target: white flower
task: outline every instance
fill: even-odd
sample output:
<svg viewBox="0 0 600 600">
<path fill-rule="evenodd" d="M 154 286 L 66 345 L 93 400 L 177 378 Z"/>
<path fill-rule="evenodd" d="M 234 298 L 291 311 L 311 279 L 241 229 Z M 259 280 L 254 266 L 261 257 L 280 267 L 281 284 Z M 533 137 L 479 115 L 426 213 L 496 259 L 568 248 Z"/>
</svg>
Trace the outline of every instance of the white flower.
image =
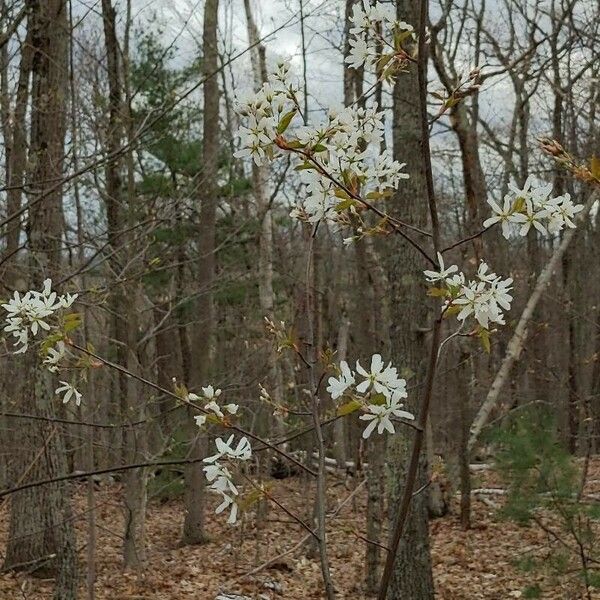
<svg viewBox="0 0 600 600">
<path fill-rule="evenodd" d="M 583 204 L 575 205 L 571 199 L 570 194 L 566 193 L 547 202 L 547 209 L 550 213 L 548 229 L 553 233 L 560 231 L 564 225 L 570 228 L 576 228 L 574 221 L 576 214 L 583 210 Z"/>
<path fill-rule="evenodd" d="M 511 192 L 505 196 L 504 205 L 502 209 L 492 200 L 488 200 L 495 214 L 484 222 L 484 226 L 487 227 L 497 222 L 502 222 L 503 235 L 508 239 L 510 231 L 510 222 L 519 225 L 519 232 L 520 236 L 526 236 L 533 227 L 543 234 L 557 234 L 565 225 L 574 229 L 575 225 L 573 220 L 574 216 L 583 209 L 583 205 L 574 205 L 568 194 L 551 199 L 552 184 L 536 186 L 533 177 L 529 176 L 521 189 L 512 183 L 508 184 Z"/>
<path fill-rule="evenodd" d="M 457 318 L 460 322 L 465 320 L 473 314 L 482 327 L 488 328 L 489 318 L 487 309 L 488 305 L 484 298 L 480 292 L 485 288 L 483 283 L 476 286 L 471 285 L 463 287 L 462 296 L 455 299 L 454 304 L 463 306 L 462 310 L 458 313 Z"/>
<path fill-rule="evenodd" d="M 486 228 L 490 227 L 500 221 L 502 228 L 502 233 L 505 238 L 508 239 L 510 235 L 510 223 L 512 222 L 511 218 L 513 214 L 513 205 L 512 200 L 509 195 L 506 195 L 504 201 L 502 209 L 492 198 L 487 200 L 495 215 L 483 221 L 483 226 Z"/>
<path fill-rule="evenodd" d="M 222 494 L 229 494 L 238 495 L 239 493 L 237 488 L 233 482 L 230 474 L 220 474 L 214 481 L 211 487 L 216 491 Z"/>
<path fill-rule="evenodd" d="M 224 476 L 229 476 L 231 479 L 231 476 L 227 468 L 218 463 L 213 464 L 208 464 L 203 467 L 203 470 L 208 481 L 210 482 L 214 481 L 217 477 Z"/>
<path fill-rule="evenodd" d="M 237 504 L 234 498 L 240 494 L 233 481 L 232 475 L 227 468 L 219 463 L 207 465 L 203 468 L 206 478 L 211 484 L 210 489 L 222 496 L 222 503 L 216 508 L 215 513 L 218 514 L 225 510 L 227 507 L 231 506 L 230 516 L 227 523 L 233 524 L 236 522 L 238 509 Z"/>
<path fill-rule="evenodd" d="M 224 414 L 221 410 L 218 404 L 213 400 L 206 404 L 205 404 L 204 408 L 205 410 L 213 412 L 215 415 L 221 419 L 224 418 Z"/>
<path fill-rule="evenodd" d="M 444 263 L 442 254 L 438 252 L 437 255 L 439 267 L 439 271 L 433 271 L 429 270 L 423 271 L 429 283 L 434 283 L 438 281 L 443 281 L 447 280 L 450 275 L 458 271 L 458 265 L 452 265 L 446 268 Z"/>
<path fill-rule="evenodd" d="M 530 175 L 526 180 L 523 186 L 523 188 L 519 188 L 516 183 L 512 182 L 507 183 L 509 188 L 515 198 L 521 198 L 526 199 L 530 198 L 532 188 L 534 184 L 534 178 Z"/>
<path fill-rule="evenodd" d="M 489 272 L 489 266 L 482 260 L 478 268 L 477 275 L 479 280 L 484 282 L 491 283 L 497 279 L 496 273 Z"/>
<path fill-rule="evenodd" d="M 369 437 L 376 427 L 379 434 L 382 434 L 385 429 L 390 433 L 396 433 L 393 424 L 390 419 L 390 413 L 385 405 L 375 405 L 371 404 L 367 406 L 369 413 L 360 416 L 360 420 L 369 420 L 370 422 L 363 432 L 362 436 L 365 440 Z"/>
<path fill-rule="evenodd" d="M 540 233 L 545 234 L 546 230 L 541 221 L 550 215 L 549 211 L 545 209 L 540 210 L 536 212 L 533 201 L 531 199 L 527 199 L 525 205 L 526 213 L 516 213 L 511 217 L 513 222 L 521 224 L 521 227 L 519 232 L 521 236 L 526 236 L 532 226 L 540 232 Z"/>
<path fill-rule="evenodd" d="M 216 389 L 211 385 L 206 386 L 208 387 L 202 387 L 202 391 L 205 398 L 209 400 L 216 398 L 217 398 L 221 395 L 222 391 L 221 389 Z"/>
<path fill-rule="evenodd" d="M 228 460 L 248 460 L 252 454 L 250 443 L 245 436 L 240 439 L 236 447 L 233 448 L 234 435 L 231 435 L 225 443 L 220 437 L 216 439 L 217 454 L 204 459 L 205 466 L 203 468 L 206 478 L 211 484 L 210 488 L 215 492 L 221 495 L 222 501 L 220 505 L 216 508 L 215 513 L 219 514 L 229 507 L 231 507 L 229 517 L 227 522 L 232 525 L 237 521 L 238 506 L 235 498 L 239 495 L 239 491 L 233 481 L 232 475 L 228 468 L 218 461 L 224 458 Z"/>
<path fill-rule="evenodd" d="M 69 308 L 76 298 L 76 294 L 72 295 L 58 296 L 51 288 L 52 283 L 50 279 L 46 279 L 43 283 L 43 287 L 41 291 L 30 290 L 21 296 L 18 292 L 14 292 L 13 297 L 1 307 L 8 313 L 5 320 L 4 331 L 11 333 L 15 340 L 14 344 L 16 348 L 15 353 L 23 353 L 28 349 L 29 335 L 36 336 L 39 332 L 51 330 L 51 325 L 48 321 L 59 309 Z"/>
<path fill-rule="evenodd" d="M 386 404 L 391 414 L 397 417 L 402 418 L 409 420 L 414 420 L 415 418 L 413 414 L 409 412 L 402 409 L 404 405 L 399 400 L 407 397 L 407 394 L 405 390 L 394 390 L 390 398 L 386 398 Z"/>
<path fill-rule="evenodd" d="M 67 293 L 59 298 L 59 302 L 62 308 L 69 308 L 75 301 L 78 298 L 78 294 L 73 294 Z"/>
<path fill-rule="evenodd" d="M 207 419 L 206 415 L 196 415 L 194 418 L 195 421 L 197 426 L 200 427 L 201 427 L 205 424 Z"/>
<path fill-rule="evenodd" d="M 391 366 L 390 362 L 385 368 L 381 355 L 373 354 L 371 361 L 370 372 L 367 372 L 360 364 L 358 360 L 356 364 L 356 370 L 366 379 L 356 387 L 356 391 L 361 394 L 366 392 L 372 385 L 375 392 L 386 394 L 392 390 L 405 385 L 405 380 L 398 377 L 396 368 Z"/>
<path fill-rule="evenodd" d="M 227 524 L 235 524 L 237 520 L 238 505 L 228 494 L 223 494 L 223 500 L 221 504 L 216 508 L 215 513 L 219 514 L 224 511 L 227 507 L 231 506 L 230 514 L 227 520 Z"/>
<path fill-rule="evenodd" d="M 43 284 L 42 295 L 47 296 L 51 295 L 52 279 L 48 278 L 44 280 Z"/>
<path fill-rule="evenodd" d="M 453 300 L 454 305 L 463 306 L 456 319 L 463 321 L 472 315 L 483 328 L 488 329 L 490 323 L 505 324 L 501 309 L 509 310 L 512 302 L 512 296 L 508 293 L 511 289 L 512 279 L 503 280 L 495 275 L 493 280 L 483 280 L 470 282 L 461 289 L 461 295 Z"/>
<path fill-rule="evenodd" d="M 367 169 L 367 176 L 377 184 L 377 191 L 382 192 L 388 189 L 396 189 L 400 181 L 409 178 L 409 174 L 402 172 L 402 170 L 406 165 L 406 163 L 400 163 L 393 159 L 391 152 L 386 149 L 378 158 L 376 162 Z"/>
<path fill-rule="evenodd" d="M 70 383 L 65 381 L 61 381 L 58 383 L 64 384 L 55 390 L 55 394 L 59 395 L 64 392 L 63 403 L 68 403 L 73 396 L 75 397 L 75 402 L 78 407 L 81 402 L 82 394 Z"/>
<path fill-rule="evenodd" d="M 369 43 L 364 38 L 351 38 L 349 42 L 351 46 L 349 56 L 346 57 L 345 61 L 352 67 L 357 69 L 364 65 L 367 67 L 371 66 L 374 62 L 377 56 L 377 51 L 375 46 Z"/>
<path fill-rule="evenodd" d="M 505 310 L 510 310 L 511 304 L 513 297 L 508 293 L 511 289 L 512 277 L 505 280 L 498 279 L 492 283 L 492 299 Z"/>
<path fill-rule="evenodd" d="M 236 404 L 234 403 L 230 403 L 224 406 L 224 407 L 227 412 L 233 415 L 235 415 L 240 407 Z"/>
<path fill-rule="evenodd" d="M 329 385 L 326 389 L 330 394 L 333 400 L 335 400 L 343 395 L 348 388 L 355 383 L 355 378 L 353 373 L 349 368 L 347 361 L 340 361 L 340 369 L 341 373 L 339 378 L 330 377 L 328 381 Z"/>
<path fill-rule="evenodd" d="M 368 413 L 360 416 L 360 420 L 371 421 L 363 431 L 362 438 L 367 439 L 377 427 L 377 433 L 382 434 L 385 430 L 394 435 L 395 429 L 391 417 L 393 416 L 410 420 L 414 420 L 414 415 L 402 409 L 403 405 L 399 401 L 401 397 L 406 397 L 405 393 L 399 391 L 398 393 L 392 393 L 391 397 L 386 397 L 385 403 L 380 405 L 376 404 L 369 404 L 367 407 Z"/>
<path fill-rule="evenodd" d="M 350 55 L 346 60 L 351 66 L 358 67 L 364 65 L 368 68 L 378 61 L 384 48 L 388 48 L 392 45 L 386 40 L 394 38 L 398 32 L 413 32 L 413 27 L 407 23 L 396 20 L 396 13 L 393 3 L 376 2 L 371 5 L 368 0 L 363 0 L 362 5 L 358 3 L 354 5 L 350 20 L 353 25 L 350 29 L 351 39 L 350 37 L 351 50 Z"/>
<path fill-rule="evenodd" d="M 212 463 L 224 457 L 227 458 L 241 460 L 245 461 L 250 459 L 252 455 L 251 445 L 247 437 L 243 436 L 239 441 L 235 449 L 231 446 L 235 437 L 233 433 L 226 442 L 220 437 L 215 440 L 215 444 L 217 449 L 217 454 L 210 457 L 205 458 L 203 462 Z"/>
<path fill-rule="evenodd" d="M 43 364 L 47 365 L 48 371 L 53 372 L 57 372 L 59 363 L 65 356 L 66 350 L 65 345 L 63 341 L 58 341 L 54 348 L 49 348 L 46 356 L 43 361 Z"/>
</svg>

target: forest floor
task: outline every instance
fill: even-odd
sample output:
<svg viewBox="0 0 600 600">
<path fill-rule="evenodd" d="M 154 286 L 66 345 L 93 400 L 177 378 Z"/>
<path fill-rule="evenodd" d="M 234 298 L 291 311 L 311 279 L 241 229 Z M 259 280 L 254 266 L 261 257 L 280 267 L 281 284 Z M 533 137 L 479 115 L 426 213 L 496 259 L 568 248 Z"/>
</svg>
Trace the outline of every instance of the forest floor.
<svg viewBox="0 0 600 600">
<path fill-rule="evenodd" d="M 269 511 L 260 528 L 241 522 L 236 528 L 227 526 L 223 517 L 207 514 L 207 525 L 211 541 L 203 546 L 179 547 L 179 539 L 184 507 L 180 499 L 150 502 L 147 517 L 147 568 L 140 572 L 124 571 L 121 560 L 123 517 L 120 502 L 123 488 L 117 483 L 106 483 L 97 487 L 96 600 L 214 600 L 219 593 L 242 594 L 254 600 L 301 599 L 322 598 L 319 560 L 307 558 L 302 546 L 296 547 L 306 533 L 275 507 Z M 448 515 L 431 521 L 432 551 L 437 598 L 441 600 L 505 600 L 534 597 L 556 600 L 574 600 L 581 597 L 574 589 L 573 578 L 552 576 L 548 573 L 523 571 L 519 566 L 533 558 L 543 559 L 553 550 L 546 534 L 536 526 L 522 527 L 500 518 L 496 507 L 501 501 L 501 495 L 490 495 L 486 501 L 474 497 L 472 527 L 468 532 L 462 529 L 457 515 L 458 507 L 455 500 Z M 333 578 L 341 599 L 371 598 L 363 589 L 365 542 L 360 538 L 364 535 L 365 485 L 348 499 L 356 482 L 339 479 L 332 487 L 330 497 L 331 510 L 346 501 L 330 524 L 329 538 Z M 0 600 L 44 600 L 52 598 L 53 582 L 22 573 L 0 573 Z M 273 482 L 272 494 L 293 511 L 304 515 L 310 504 L 299 477 Z M 74 486 L 78 538 L 82 560 L 82 599 L 85 595 L 86 496 L 84 483 Z M 474 485 L 484 487 L 501 487 L 493 471 L 476 472 Z M 8 505 L 0 505 L 0 549 L 5 547 L 8 523 Z M 597 492 L 600 481 L 600 459 L 595 459 L 588 477 Z M 269 567 L 253 572 L 256 567 L 276 558 Z M 530 595 L 531 587 L 538 587 L 537 595 Z"/>
</svg>

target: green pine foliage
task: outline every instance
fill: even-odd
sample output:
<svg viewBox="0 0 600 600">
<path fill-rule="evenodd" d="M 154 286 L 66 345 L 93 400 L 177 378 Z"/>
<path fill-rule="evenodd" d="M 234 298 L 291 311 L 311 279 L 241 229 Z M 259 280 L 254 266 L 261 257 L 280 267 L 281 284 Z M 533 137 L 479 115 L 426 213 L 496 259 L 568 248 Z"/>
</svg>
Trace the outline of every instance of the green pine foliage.
<svg viewBox="0 0 600 600">
<path fill-rule="evenodd" d="M 505 503 L 500 511 L 502 516 L 523 525 L 535 525 L 544 531 L 548 544 L 547 553 L 543 558 L 528 556 L 519 560 L 519 566 L 524 572 L 533 573 L 542 571 L 555 576 L 565 577 L 576 586 L 589 590 L 600 585 L 600 574 L 598 567 L 597 543 L 600 530 L 600 504 L 579 497 L 581 473 L 574 459 L 559 441 L 555 417 L 546 410 L 536 408 L 517 411 L 493 437 L 498 447 L 497 458 L 497 467 L 502 476 L 508 492 Z M 522 597 L 531 598 L 543 597 L 537 584 L 527 587 Z"/>
<path fill-rule="evenodd" d="M 567 506 L 572 504 L 571 500 L 576 491 L 578 475 L 570 455 L 557 439 L 554 419 L 549 413 L 538 409 L 519 412 L 517 416 L 511 418 L 508 422 L 496 435 L 498 446 L 497 465 L 508 486 L 508 499 L 502 511 L 505 516 L 522 524 L 529 524 L 535 511 L 543 507 L 550 508 L 558 502 Z"/>
</svg>

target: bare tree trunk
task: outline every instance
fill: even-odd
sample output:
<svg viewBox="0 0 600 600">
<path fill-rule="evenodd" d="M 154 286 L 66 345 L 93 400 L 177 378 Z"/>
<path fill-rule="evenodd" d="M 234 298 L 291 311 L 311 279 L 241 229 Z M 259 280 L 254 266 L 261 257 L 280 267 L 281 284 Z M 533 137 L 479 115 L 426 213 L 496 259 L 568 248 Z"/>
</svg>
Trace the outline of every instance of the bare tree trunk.
<svg viewBox="0 0 600 600">
<path fill-rule="evenodd" d="M 56 277 L 60 263 L 62 243 L 62 189 L 60 184 L 63 174 L 68 62 L 67 57 L 68 23 L 65 0 L 50 0 L 42 3 L 32 3 L 28 26 L 32 48 L 32 85 L 30 163 L 33 167 L 30 185 L 32 190 L 29 210 L 30 286 L 39 287 L 44 277 Z M 19 492 L 12 497 L 8 544 L 6 549 L 5 568 L 31 569 L 56 576 L 55 599 L 74 600 L 77 595 L 77 561 L 68 490 L 62 482 Z M 57 426 L 40 421 L 38 427 L 24 421 L 17 432 L 20 449 L 13 478 L 17 481 L 33 480 L 64 475 L 67 469 L 63 431 Z M 20 406 L 26 412 L 42 416 L 51 416 L 54 394 L 52 377 L 40 367 L 35 351 L 25 357 L 25 375 L 21 389 L 23 395 Z"/>
<path fill-rule="evenodd" d="M 6 166 L 6 206 L 7 216 L 13 215 L 21 208 L 22 190 L 27 158 L 27 129 L 26 118 L 33 53 L 32 41 L 33 29 L 28 26 L 25 40 L 22 48 L 15 104 L 13 111 L 8 106 L 8 111 L 12 113 L 12 120 L 3 115 L 3 135 L 7 149 L 5 158 Z M 1 232 L 6 241 L 6 245 L 1 255 L 3 264 L 0 268 L 0 280 L 4 292 L 21 287 L 26 283 L 19 279 L 19 271 L 17 253 L 19 249 L 19 238 L 21 234 L 21 218 L 16 218 Z M 9 355 L 0 359 L 0 367 L 7 373 L 15 374 L 14 378 L 3 378 L 0 393 L 0 406 L 10 410 L 11 398 L 18 396 L 18 389 L 14 385 L 14 381 L 22 378 L 22 362 Z M 3 68 L 2 72 L 3 104 L 9 102 L 8 93 L 8 49 L 6 44 L 3 49 Z M 0 444 L 8 446 L 11 442 L 11 433 L 4 418 L 0 418 Z M 6 485 L 9 477 L 7 461 L 2 461 L 0 480 Z"/>
<path fill-rule="evenodd" d="M 416 251 L 396 236 L 390 246 L 388 260 L 388 277 L 390 289 L 392 359 L 419 375 L 423 376 L 427 359 L 427 342 L 422 332 L 428 319 L 427 304 L 415 300 L 425 296 L 422 259 Z M 393 142 L 394 158 L 406 163 L 410 178 L 402 184 L 398 197 L 389 207 L 391 215 L 402 209 L 402 217 L 417 227 L 427 226 L 428 213 L 426 173 L 427 167 L 423 152 L 424 146 L 420 100 L 419 73 L 414 68 L 396 82 L 393 93 Z M 411 508 L 396 556 L 387 598 L 396 600 L 405 599 L 424 600 L 433 599 L 434 591 L 429 541 L 428 514 L 428 494 L 426 489 L 412 499 Z M 389 497 L 390 517 L 393 524 L 404 489 L 404 483 L 407 473 L 407 458 L 411 453 L 413 431 L 403 427 L 388 442 L 388 463 L 390 467 L 390 490 Z M 400 18 L 416 25 L 420 19 L 420 2 L 416 0 L 397 0 L 396 7 Z M 421 452 L 416 487 L 421 488 L 427 481 L 426 453 Z M 418 57 L 422 69 L 426 70 L 426 57 Z M 414 400 L 410 406 L 413 412 L 418 412 L 418 401 Z"/>
<path fill-rule="evenodd" d="M 384 286 L 382 277 L 378 277 L 378 261 L 370 240 L 366 237 L 356 245 L 357 263 L 357 278 L 359 290 L 358 301 L 364 315 L 359 324 L 359 345 L 362 355 L 368 357 L 377 352 L 383 352 L 387 345 L 382 338 L 388 327 L 384 318 L 383 301 Z M 365 584 L 367 593 L 376 593 L 379 582 L 379 570 L 381 554 L 380 544 L 383 526 L 383 509 L 384 488 L 385 440 L 380 436 L 372 436 L 367 443 L 367 459 L 369 466 L 367 473 L 367 493 L 366 534 L 371 543 L 365 545 Z"/>
<path fill-rule="evenodd" d="M 86 551 L 86 592 L 87 600 L 95 600 L 96 564 L 96 501 L 94 476 L 89 476 L 87 480 L 86 507 L 87 536 Z M 70 126 L 73 170 L 77 171 L 79 167 L 79 128 L 77 108 L 79 104 L 74 78 L 74 41 L 71 35 L 69 47 L 69 61 L 70 115 L 71 119 Z M 78 180 L 73 182 L 73 195 L 75 200 L 77 241 L 77 261 L 78 267 L 83 267 L 85 260 L 84 218 Z M 96 466 L 94 452 L 95 429 L 91 427 L 81 427 L 79 433 L 82 439 L 81 462 L 82 467 L 91 472 Z M 86 393 L 87 402 L 80 409 L 81 420 L 93 422 L 97 404 L 96 389 L 96 373 L 90 372 L 88 378 Z M 83 341 L 85 346 L 90 338 L 89 333 L 91 314 L 88 306 L 83 306 Z M 80 289 L 87 289 L 88 278 L 83 272 L 78 283 Z M 73 17 L 72 4 L 69 3 L 69 24 L 72 32 L 73 28 Z"/>
<path fill-rule="evenodd" d="M 107 150 L 111 157 L 106 166 L 106 185 L 105 196 L 108 226 L 108 238 L 113 253 L 110 263 L 114 276 L 121 277 L 135 251 L 130 244 L 128 235 L 120 234 L 120 230 L 135 223 L 135 190 L 133 156 L 130 148 L 125 155 L 127 179 L 125 187 L 122 178 L 123 162 L 119 156 L 121 142 L 125 135 L 133 136 L 128 96 L 128 39 L 131 22 L 130 3 L 127 3 L 125 40 L 122 52 L 119 48 L 116 31 L 116 12 L 111 0 L 102 0 L 102 11 L 107 60 L 109 92 L 109 115 L 107 137 Z M 132 469 L 127 471 L 124 478 L 125 486 L 124 498 L 125 526 L 123 545 L 124 565 L 137 569 L 143 566 L 145 557 L 146 469 Z M 139 300 L 138 283 L 122 283 L 116 287 L 111 299 L 113 339 L 116 343 L 118 362 L 134 373 L 139 373 L 140 369 L 137 353 L 137 339 Z M 118 388 L 123 416 L 134 421 L 144 419 L 144 404 L 135 379 L 118 373 Z M 129 427 L 124 434 L 124 457 L 127 462 L 138 462 L 146 458 L 146 432 L 144 427 Z"/>
<path fill-rule="evenodd" d="M 273 229 L 271 203 L 268 184 L 269 170 L 267 166 L 259 166 L 252 162 L 253 189 L 257 204 L 258 216 L 261 226 L 261 232 L 259 240 L 259 273 L 258 277 L 259 287 L 259 300 L 262 316 L 272 320 L 274 316 L 275 295 L 273 285 Z M 255 90 L 260 89 L 267 80 L 266 57 L 266 50 L 263 44 L 259 43 L 260 36 L 252 14 L 250 0 L 244 0 L 249 43 L 252 47 L 251 56 Z M 267 385 L 270 394 L 278 403 L 283 403 L 283 384 L 281 371 L 278 362 L 278 356 L 274 345 L 270 343 L 268 352 L 267 365 L 269 375 Z M 284 425 L 281 418 L 276 418 L 276 435 L 284 435 Z"/>
<path fill-rule="evenodd" d="M 199 246 L 200 256 L 198 280 L 201 287 L 198 305 L 198 312 L 201 323 L 194 338 L 193 361 L 191 373 L 192 383 L 196 386 L 206 384 L 204 380 L 210 372 L 215 325 L 213 286 L 215 275 L 215 231 L 218 190 L 219 118 L 219 84 L 215 73 L 218 68 L 217 32 L 218 24 L 218 0 L 206 0 L 204 11 L 203 50 L 203 72 L 205 79 L 203 93 L 204 103 L 203 126 L 203 164 L 202 168 L 203 190 L 200 209 Z M 201 464 L 192 464 L 185 469 L 186 497 L 186 511 L 183 528 L 182 544 L 200 544 L 207 540 L 204 525 L 205 482 Z M 201 458 L 204 453 L 204 440 L 190 415 L 185 429 L 190 441 L 190 458 Z"/>
<path fill-rule="evenodd" d="M 10 149 L 6 157 L 6 183 L 8 187 L 6 194 L 6 204 L 7 216 L 14 214 L 21 208 L 22 192 L 22 186 L 26 165 L 27 142 L 26 115 L 33 56 L 33 28 L 29 26 L 22 49 L 14 112 L 10 129 L 4 128 L 5 142 Z M 17 218 L 6 226 L 6 244 L 5 255 L 14 257 L 19 247 L 19 239 L 21 232 L 21 219 Z M 11 274 L 8 273 L 2 277 L 6 284 L 10 286 Z M 10 268 L 11 261 L 9 261 L 6 268 Z"/>
</svg>

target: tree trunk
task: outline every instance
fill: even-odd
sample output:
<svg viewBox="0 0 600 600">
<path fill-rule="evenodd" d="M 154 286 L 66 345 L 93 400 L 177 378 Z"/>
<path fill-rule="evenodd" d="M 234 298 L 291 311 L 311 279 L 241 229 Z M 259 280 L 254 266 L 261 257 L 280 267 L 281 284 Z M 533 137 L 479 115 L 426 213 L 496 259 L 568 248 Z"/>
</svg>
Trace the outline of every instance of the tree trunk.
<svg viewBox="0 0 600 600">
<path fill-rule="evenodd" d="M 213 286 L 215 275 L 215 228 L 218 191 L 219 117 L 219 85 L 215 73 L 218 67 L 217 29 L 218 25 L 218 0 L 206 0 L 204 14 L 203 45 L 203 74 L 205 78 L 203 93 L 204 103 L 203 126 L 203 156 L 202 175 L 204 192 L 201 199 L 199 249 L 201 257 L 199 264 L 198 280 L 201 287 L 198 305 L 198 312 L 201 323 L 194 338 L 193 361 L 191 376 L 194 386 L 207 384 L 205 379 L 210 372 L 212 354 L 215 316 L 214 311 Z M 185 472 L 186 496 L 186 511 L 183 528 L 182 544 L 202 544 L 207 540 L 204 528 L 204 494 L 205 483 L 201 463 L 187 466 Z M 204 440 L 189 413 L 185 429 L 190 441 L 190 458 L 201 458 L 204 453 Z"/>
<path fill-rule="evenodd" d="M 428 319 L 427 304 L 420 300 L 426 296 L 422 257 L 399 237 L 395 236 L 390 242 L 387 264 L 391 300 L 390 304 L 391 320 L 390 336 L 393 362 L 411 370 L 421 380 L 427 360 L 427 344 L 423 330 Z M 419 81 L 417 70 L 413 67 L 410 72 L 397 79 L 393 93 L 393 144 L 394 158 L 406 163 L 406 170 L 410 175 L 389 207 L 391 214 L 422 228 L 427 226 L 428 212 L 426 174 L 426 163 L 423 151 Z M 396 558 L 387 598 L 391 600 L 427 600 L 434 598 L 434 592 L 429 540 L 428 515 L 428 494 L 426 488 L 412 499 L 410 512 Z M 404 487 L 407 465 L 414 433 L 412 429 L 400 427 L 398 433 L 388 440 L 388 462 L 390 466 L 390 516 L 393 524 L 394 511 L 398 506 Z M 396 4 L 399 18 L 416 25 L 419 21 L 419 0 L 397 0 Z M 422 451 L 416 488 L 420 489 L 427 481 L 426 453 Z M 414 393 L 408 406 L 415 414 L 420 410 Z"/>
<path fill-rule="evenodd" d="M 65 135 L 68 24 L 65 0 L 50 0 L 42 3 L 32 2 L 28 31 L 32 49 L 32 82 L 30 162 L 33 167 L 30 179 L 30 201 L 28 232 L 30 255 L 30 287 L 39 288 L 44 277 L 57 277 L 61 257 L 62 239 L 62 185 Z M 74 600 L 77 595 L 77 562 L 69 496 L 66 485 L 61 482 L 17 492 L 12 498 L 8 541 L 4 566 L 8 568 L 35 570 L 37 574 L 56 575 L 55 599 Z M 67 473 L 65 445 L 62 428 L 42 421 L 36 426 L 23 420 L 16 433 L 19 446 L 13 480 L 21 482 L 55 477 Z M 51 417 L 54 401 L 54 381 L 47 371 L 41 368 L 34 349 L 24 359 L 24 373 L 20 407 L 24 412 Z"/>
<path fill-rule="evenodd" d="M 261 228 L 259 243 L 259 273 L 258 277 L 259 291 L 259 302 L 262 316 L 274 320 L 274 313 L 275 295 L 273 285 L 273 231 L 272 214 L 268 184 L 269 170 L 267 166 L 259 166 L 252 162 L 253 189 Z M 255 89 L 259 90 L 267 80 L 266 57 L 266 50 L 263 44 L 259 43 L 260 36 L 252 14 L 250 0 L 244 0 L 249 43 L 252 47 L 251 56 Z M 281 372 L 278 362 L 278 355 L 273 344 L 269 344 L 267 363 L 268 374 L 267 389 L 276 402 L 283 404 L 283 384 Z M 284 433 L 284 425 L 281 418 L 276 417 L 275 428 L 276 434 L 281 437 Z M 267 433 L 269 425 L 266 421 L 271 411 L 264 415 L 264 425 L 261 433 Z"/>
</svg>

